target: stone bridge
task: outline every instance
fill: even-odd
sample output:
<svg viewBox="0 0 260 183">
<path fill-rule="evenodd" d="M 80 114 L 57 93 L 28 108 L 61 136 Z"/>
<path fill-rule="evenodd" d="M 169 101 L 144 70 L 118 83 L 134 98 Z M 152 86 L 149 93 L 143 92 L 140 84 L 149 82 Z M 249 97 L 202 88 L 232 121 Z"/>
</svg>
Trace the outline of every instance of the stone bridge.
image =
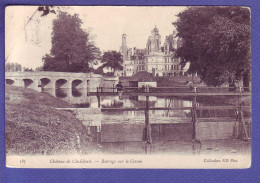
<svg viewBox="0 0 260 183">
<path fill-rule="evenodd" d="M 45 89 L 51 89 L 55 90 L 60 88 L 67 89 L 78 88 L 76 89 L 82 88 L 87 90 L 87 92 L 96 91 L 96 88 L 100 86 L 111 86 L 116 83 L 117 83 L 118 79 L 117 77 L 106 78 L 101 75 L 90 73 L 79 73 L 59 72 L 55 72 L 38 71 L 34 72 L 5 72 L 5 84 L 7 84 L 26 88 L 30 88 L 37 91 L 42 91 Z"/>
</svg>

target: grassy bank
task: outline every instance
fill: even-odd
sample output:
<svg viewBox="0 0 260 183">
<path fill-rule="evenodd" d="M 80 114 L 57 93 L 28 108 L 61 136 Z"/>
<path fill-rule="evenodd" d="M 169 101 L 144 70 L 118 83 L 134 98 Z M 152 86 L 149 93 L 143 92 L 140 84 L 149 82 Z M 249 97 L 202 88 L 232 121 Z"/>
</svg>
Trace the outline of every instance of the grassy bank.
<svg viewBox="0 0 260 183">
<path fill-rule="evenodd" d="M 54 108 L 73 107 L 66 102 L 60 100 L 45 93 L 41 93 L 28 89 L 7 85 L 5 89 L 5 120 L 6 142 L 6 154 L 57 154 L 88 153 L 98 150 L 91 141 L 90 137 L 87 135 L 87 131 L 80 121 L 69 111 L 59 111 Z"/>
</svg>

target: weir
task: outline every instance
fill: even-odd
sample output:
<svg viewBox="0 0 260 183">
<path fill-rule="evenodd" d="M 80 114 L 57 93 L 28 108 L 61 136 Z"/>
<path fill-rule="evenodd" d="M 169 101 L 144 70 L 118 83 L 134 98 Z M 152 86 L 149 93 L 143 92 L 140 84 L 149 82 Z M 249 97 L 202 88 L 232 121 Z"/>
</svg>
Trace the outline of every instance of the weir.
<svg viewBox="0 0 260 183">
<path fill-rule="evenodd" d="M 184 91 L 185 92 L 181 92 L 179 87 L 177 92 L 175 87 L 164 89 L 166 88 L 155 87 L 157 88 L 146 88 L 145 90 L 138 88 L 124 88 L 124 92 L 123 95 L 135 96 L 142 95 L 146 97 L 145 107 L 125 108 L 101 108 L 100 99 L 101 96 L 117 95 L 116 88 L 102 88 L 98 87 L 95 93 L 91 93 L 91 95 L 96 95 L 98 99 L 98 106 L 103 112 L 114 111 L 144 111 L 145 117 L 145 121 L 143 133 L 143 140 L 148 143 L 152 143 L 152 130 L 149 115 L 149 110 L 187 110 L 191 111 L 191 118 L 190 123 L 192 126 L 192 140 L 197 141 L 209 139 L 224 139 L 231 138 L 247 140 L 251 140 L 251 119 L 245 118 L 244 119 L 243 110 L 247 109 L 251 110 L 251 106 L 243 106 L 241 100 L 241 96 L 251 96 L 251 92 L 245 92 L 250 89 L 242 88 L 236 88 L 234 91 L 234 88 L 220 87 L 212 93 L 212 87 L 195 88 L 190 91 L 183 87 Z M 172 96 L 188 96 L 193 98 L 192 107 L 149 107 L 149 96 Z M 226 106 L 198 106 L 197 99 L 200 96 L 208 96 L 212 97 L 217 96 L 238 96 L 238 105 Z M 201 117 L 203 116 L 202 112 L 206 110 L 208 115 L 210 115 L 210 110 L 235 110 L 236 114 L 234 118 L 223 118 Z"/>
</svg>

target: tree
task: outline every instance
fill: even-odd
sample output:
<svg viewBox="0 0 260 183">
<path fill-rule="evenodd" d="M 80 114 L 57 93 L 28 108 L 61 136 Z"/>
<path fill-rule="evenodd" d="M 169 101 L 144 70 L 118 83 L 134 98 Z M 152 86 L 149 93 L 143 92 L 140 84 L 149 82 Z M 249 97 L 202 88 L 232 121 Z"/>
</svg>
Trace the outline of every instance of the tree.
<svg viewBox="0 0 260 183">
<path fill-rule="evenodd" d="M 32 72 L 34 70 L 31 68 L 24 68 L 24 72 Z"/>
<path fill-rule="evenodd" d="M 5 72 L 10 72 L 11 71 L 11 67 L 10 63 L 5 63 Z"/>
<path fill-rule="evenodd" d="M 53 20 L 52 44 L 51 53 L 46 55 L 43 59 L 44 64 L 43 66 L 43 70 L 46 71 L 72 72 L 89 72 L 89 67 L 88 63 L 100 57 L 100 51 L 94 44 L 91 40 L 89 33 L 85 32 L 81 27 L 82 21 L 78 16 L 78 14 L 71 15 L 65 12 L 60 12 L 57 19 Z"/>
<path fill-rule="evenodd" d="M 188 71 L 190 73 L 197 73 L 203 81 L 209 85 L 218 86 L 224 83 L 228 82 L 233 85 L 235 80 L 239 80 L 243 76 L 250 75 L 251 61 L 251 57 L 250 44 L 251 40 L 250 19 L 250 11 L 248 8 L 238 7 L 192 7 L 178 14 L 179 19 L 174 24 L 178 32 L 177 35 L 181 40 L 181 44 L 176 52 L 176 56 L 181 58 L 183 66 L 190 61 L 190 67 Z"/>
<path fill-rule="evenodd" d="M 36 68 L 35 67 L 35 71 L 43 71 L 43 67 L 41 66 Z"/>
<path fill-rule="evenodd" d="M 103 67 L 101 66 L 99 67 L 98 68 L 93 70 L 94 74 L 99 74 L 103 75 L 104 74 L 103 69 Z"/>
<path fill-rule="evenodd" d="M 122 57 L 121 53 L 114 51 L 108 51 L 110 52 L 105 52 L 102 57 L 101 62 L 103 63 L 102 67 L 105 68 L 105 67 L 113 69 L 112 70 L 112 72 L 115 72 L 115 70 L 123 70 L 123 65 L 122 67 L 123 61 L 123 55 Z"/>
<path fill-rule="evenodd" d="M 15 63 L 15 71 L 17 72 L 18 71 L 22 71 L 22 65 L 17 63 Z"/>
<path fill-rule="evenodd" d="M 6 62 L 5 65 L 5 72 L 17 72 L 22 71 L 22 68 L 21 64 L 16 63 L 12 63 Z"/>
</svg>

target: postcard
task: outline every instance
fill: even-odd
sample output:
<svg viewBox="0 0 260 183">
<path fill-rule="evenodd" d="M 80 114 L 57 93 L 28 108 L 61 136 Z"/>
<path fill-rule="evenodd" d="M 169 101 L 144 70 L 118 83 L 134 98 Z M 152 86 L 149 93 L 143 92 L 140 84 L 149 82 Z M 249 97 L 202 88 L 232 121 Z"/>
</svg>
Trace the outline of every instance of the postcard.
<svg viewBox="0 0 260 183">
<path fill-rule="evenodd" d="M 5 130 L 6 166 L 12 168 L 108 168 L 205 169 L 234 169 L 249 168 L 251 164 L 251 15 L 250 8 L 239 6 L 47 6 L 7 6 L 5 13 Z"/>
</svg>

